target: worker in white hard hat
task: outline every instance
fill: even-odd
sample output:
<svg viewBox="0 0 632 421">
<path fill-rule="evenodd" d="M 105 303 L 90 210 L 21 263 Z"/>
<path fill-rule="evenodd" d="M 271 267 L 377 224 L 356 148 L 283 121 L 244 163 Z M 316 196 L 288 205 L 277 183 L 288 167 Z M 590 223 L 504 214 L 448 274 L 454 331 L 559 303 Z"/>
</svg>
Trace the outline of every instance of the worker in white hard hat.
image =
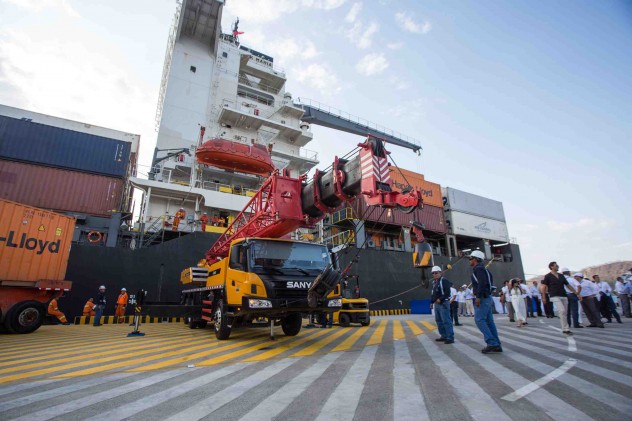
<svg viewBox="0 0 632 421">
<path fill-rule="evenodd" d="M 442 269 L 438 266 L 434 266 L 431 270 L 433 278 L 431 301 L 431 306 L 434 310 L 435 318 L 438 329 L 441 336 L 435 340 L 447 344 L 454 344 L 454 335 L 450 307 L 450 299 L 451 293 L 450 289 L 452 285 L 450 281 L 443 277 Z"/>
<path fill-rule="evenodd" d="M 115 314 L 117 318 L 117 323 L 121 323 L 124 322 L 124 318 L 125 312 L 129 297 L 126 291 L 126 288 L 122 288 L 120 293 L 117 299 L 117 304 Z"/>
<path fill-rule="evenodd" d="M 101 318 L 105 309 L 106 303 L 106 298 L 105 294 L 106 288 L 103 284 L 99 288 L 99 292 L 97 298 L 95 309 L 95 316 L 93 326 L 101 326 Z"/>
<path fill-rule="evenodd" d="M 485 354 L 503 352 L 502 347 L 495 324 L 492 311 L 494 304 L 492 296 L 493 277 L 483 264 L 485 256 L 483 252 L 479 250 L 475 250 L 468 256 L 470 265 L 474 269 L 471 277 L 473 293 L 475 297 L 475 321 L 477 326 L 483 335 L 487 346 L 480 351 Z"/>
</svg>

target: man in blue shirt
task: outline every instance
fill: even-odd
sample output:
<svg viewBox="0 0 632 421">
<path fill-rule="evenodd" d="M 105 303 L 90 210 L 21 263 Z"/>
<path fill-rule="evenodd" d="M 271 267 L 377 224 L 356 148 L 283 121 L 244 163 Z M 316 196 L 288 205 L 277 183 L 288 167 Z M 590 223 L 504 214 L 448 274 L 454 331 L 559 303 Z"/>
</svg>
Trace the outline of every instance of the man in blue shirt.
<svg viewBox="0 0 632 421">
<path fill-rule="evenodd" d="M 503 352 L 493 317 L 492 310 L 494 304 L 491 294 L 492 290 L 493 280 L 491 273 L 483 266 L 484 254 L 479 250 L 474 250 L 469 257 L 470 266 L 473 268 L 472 281 L 472 289 L 475 296 L 475 321 L 477 326 L 482 333 L 487 346 L 480 351 L 485 354 Z"/>
<path fill-rule="evenodd" d="M 454 344 L 454 336 L 453 327 L 450 309 L 450 290 L 452 283 L 442 276 L 442 269 L 438 266 L 434 266 L 432 269 L 433 282 L 431 300 L 431 305 L 434 310 L 435 318 L 440 335 L 441 336 L 435 340 L 447 344 Z"/>
</svg>

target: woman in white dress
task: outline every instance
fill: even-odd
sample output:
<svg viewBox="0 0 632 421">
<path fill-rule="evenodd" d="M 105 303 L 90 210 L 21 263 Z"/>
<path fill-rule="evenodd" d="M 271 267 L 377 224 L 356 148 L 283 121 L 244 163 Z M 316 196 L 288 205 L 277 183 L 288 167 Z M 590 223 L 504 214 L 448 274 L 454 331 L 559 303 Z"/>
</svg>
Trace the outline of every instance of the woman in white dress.
<svg viewBox="0 0 632 421">
<path fill-rule="evenodd" d="M 523 298 L 523 291 L 520 286 L 520 280 L 517 278 L 515 278 L 510 281 L 510 291 L 512 304 L 514 308 L 517 325 L 517 327 L 522 327 L 526 322 L 526 308 L 525 301 Z"/>
</svg>

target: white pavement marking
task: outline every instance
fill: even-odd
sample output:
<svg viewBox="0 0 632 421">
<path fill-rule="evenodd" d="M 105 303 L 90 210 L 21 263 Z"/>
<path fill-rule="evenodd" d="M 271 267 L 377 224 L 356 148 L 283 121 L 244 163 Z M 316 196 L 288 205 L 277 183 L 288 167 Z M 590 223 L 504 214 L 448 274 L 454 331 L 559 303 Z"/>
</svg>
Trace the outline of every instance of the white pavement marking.
<svg viewBox="0 0 632 421">
<path fill-rule="evenodd" d="M 166 420 L 170 421 L 193 420 L 198 420 L 207 416 L 224 405 L 238 398 L 243 395 L 249 390 L 259 385 L 280 372 L 298 360 L 287 358 L 270 365 L 254 374 L 199 402 L 188 409 L 173 415 Z"/>
<path fill-rule="evenodd" d="M 548 383 L 554 380 L 565 373 L 577 363 L 577 360 L 573 359 L 568 359 L 564 364 L 543 377 L 522 387 L 515 391 L 502 397 L 502 399 L 512 402 L 516 401 L 537 390 Z"/>
<path fill-rule="evenodd" d="M 152 385 L 182 374 L 189 370 L 173 370 L 175 371 L 166 372 L 156 375 L 112 389 L 97 393 L 75 400 L 44 409 L 15 419 L 25 421 L 47 420 L 103 401 L 109 399 Z"/>
<path fill-rule="evenodd" d="M 272 419 L 284 410 L 289 405 L 315 381 L 321 376 L 333 362 L 340 357 L 344 353 L 331 353 L 322 357 L 315 363 L 273 394 L 269 396 L 262 402 L 241 418 L 240 421 L 259 421 L 263 418 L 261 414 L 265 414 L 266 418 Z"/>
<path fill-rule="evenodd" d="M 364 348 L 339 385 L 331 394 L 316 420 L 319 421 L 342 420 L 353 420 L 361 396 L 364 388 L 366 379 L 370 371 L 378 346 L 371 346 Z"/>
<path fill-rule="evenodd" d="M 454 363 L 444 351 L 438 349 L 438 346 L 424 335 L 420 335 L 417 339 L 422 345 L 440 371 L 459 397 L 461 402 L 467 409 L 473 420 L 489 421 L 494 420 L 508 421 L 510 419 L 489 395 L 465 372 Z"/>
<path fill-rule="evenodd" d="M 48 399 L 86 389 L 95 385 L 98 385 L 125 378 L 134 375 L 131 373 L 123 373 L 110 376 L 106 379 L 100 376 L 94 377 L 84 381 L 80 381 L 67 386 L 56 388 L 33 394 L 28 394 L 23 397 L 15 399 L 9 402 L 0 403 L 0 411 L 6 411 L 18 407 L 34 403 L 46 399 Z"/>
<path fill-rule="evenodd" d="M 563 421 L 567 421 L 570 419 L 577 421 L 593 421 L 593 419 L 573 406 L 569 404 L 543 389 L 539 389 L 524 398 L 536 406 L 542 409 L 551 417 L 556 420 Z M 486 358 L 475 361 L 477 363 L 512 389 L 518 389 L 527 383 L 530 383 L 528 379 L 511 370 L 516 368 L 516 364 L 506 365 L 497 362 L 492 358 Z M 479 338 L 463 331 L 459 331 L 459 335 L 477 342 Z M 457 347 L 457 349 L 465 355 L 473 360 L 472 356 L 471 349 L 462 349 L 462 347 Z M 525 364 L 519 364 L 526 367 Z"/>
<path fill-rule="evenodd" d="M 228 366 L 180 384 L 170 388 L 134 401 L 106 412 L 100 413 L 98 417 L 107 420 L 117 420 L 130 417 L 144 410 L 146 410 L 179 396 L 194 390 L 222 377 L 231 374 L 252 364 L 253 363 L 242 363 Z"/>
<path fill-rule="evenodd" d="M 575 339 L 570 336 L 566 336 L 566 337 L 568 344 L 568 350 L 572 352 L 576 352 L 577 351 Z M 559 328 L 558 328 L 551 326 L 547 326 L 550 328 L 559 332 L 561 332 L 563 331 Z"/>
<path fill-rule="evenodd" d="M 18 384 L 10 386 L 3 386 L 0 390 L 0 396 L 1 396 L 16 392 L 34 388 L 61 381 L 64 379 L 52 379 L 50 380 L 46 380 L 27 383 Z"/>
<path fill-rule="evenodd" d="M 394 399 L 394 420 L 412 420 L 429 419 L 423 395 L 420 389 L 420 386 L 416 379 L 415 371 L 406 340 L 394 342 L 394 367 L 393 371 L 394 383 L 394 388 L 393 393 Z"/>
</svg>

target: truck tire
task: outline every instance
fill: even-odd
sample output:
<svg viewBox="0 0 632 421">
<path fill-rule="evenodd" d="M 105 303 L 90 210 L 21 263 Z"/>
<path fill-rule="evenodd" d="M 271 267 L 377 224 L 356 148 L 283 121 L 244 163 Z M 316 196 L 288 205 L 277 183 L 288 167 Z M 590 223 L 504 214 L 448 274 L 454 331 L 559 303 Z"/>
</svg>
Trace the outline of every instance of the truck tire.
<svg viewBox="0 0 632 421">
<path fill-rule="evenodd" d="M 283 331 L 286 336 L 296 336 L 300 332 L 302 325 L 302 318 L 299 313 L 295 313 L 289 315 L 282 319 L 281 326 Z"/>
<path fill-rule="evenodd" d="M 226 315 L 225 305 L 222 299 L 218 299 L 216 304 L 215 317 L 215 332 L 217 340 L 225 340 L 229 338 L 231 332 L 231 328 L 228 323 Z"/>
<path fill-rule="evenodd" d="M 351 322 L 351 318 L 350 318 L 349 314 L 340 312 L 342 313 L 339 314 L 339 322 L 340 326 L 345 327 L 349 327 Z"/>
<path fill-rule="evenodd" d="M 45 316 L 45 308 L 42 303 L 35 301 L 26 301 L 14 305 L 8 313 L 5 320 L 5 327 L 9 332 L 14 333 L 24 334 L 33 332 L 39 328 L 42 324 Z"/>
<path fill-rule="evenodd" d="M 361 322 L 361 325 L 364 326 L 369 326 L 370 324 L 370 316 L 367 316 L 367 317 L 366 321 Z"/>
</svg>

